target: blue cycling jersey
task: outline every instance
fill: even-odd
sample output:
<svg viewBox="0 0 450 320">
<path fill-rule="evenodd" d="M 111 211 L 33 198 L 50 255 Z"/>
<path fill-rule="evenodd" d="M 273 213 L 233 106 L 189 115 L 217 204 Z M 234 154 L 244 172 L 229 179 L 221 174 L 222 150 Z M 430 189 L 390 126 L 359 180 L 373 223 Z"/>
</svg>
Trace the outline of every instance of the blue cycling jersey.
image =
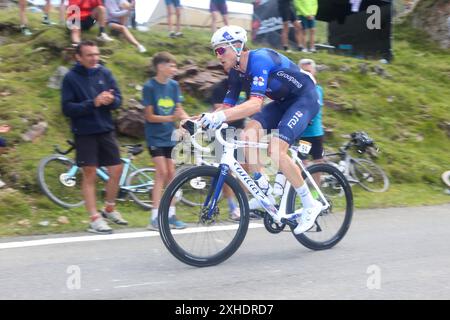
<svg viewBox="0 0 450 320">
<path fill-rule="evenodd" d="M 315 85 L 311 75 L 300 70 L 298 66 L 285 56 L 271 49 L 263 48 L 262 49 L 252 50 L 249 53 L 248 64 L 244 74 L 232 68 L 229 74 L 229 89 L 224 100 L 225 104 L 235 105 L 238 99 L 244 81 L 251 84 L 251 96 L 266 96 L 276 101 L 282 101 L 302 94 L 304 87 L 310 87 Z"/>
</svg>

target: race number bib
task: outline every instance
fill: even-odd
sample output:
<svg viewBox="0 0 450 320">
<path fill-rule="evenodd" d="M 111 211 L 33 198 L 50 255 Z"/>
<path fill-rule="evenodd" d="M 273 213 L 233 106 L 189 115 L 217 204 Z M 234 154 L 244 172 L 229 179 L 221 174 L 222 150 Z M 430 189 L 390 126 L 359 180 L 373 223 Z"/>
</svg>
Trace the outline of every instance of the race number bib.
<svg viewBox="0 0 450 320">
<path fill-rule="evenodd" d="M 312 144 L 310 142 L 302 140 L 300 140 L 299 143 L 299 152 L 304 154 L 308 154 L 312 147 Z"/>
</svg>

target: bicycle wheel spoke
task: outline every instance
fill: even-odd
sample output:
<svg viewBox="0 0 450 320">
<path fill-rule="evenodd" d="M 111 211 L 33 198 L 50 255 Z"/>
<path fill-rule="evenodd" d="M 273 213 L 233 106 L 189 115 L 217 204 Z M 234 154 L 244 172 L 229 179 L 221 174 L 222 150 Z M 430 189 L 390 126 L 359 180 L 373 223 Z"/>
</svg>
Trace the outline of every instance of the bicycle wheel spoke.
<svg viewBox="0 0 450 320">
<path fill-rule="evenodd" d="M 162 239 L 171 252 L 179 259 L 191 265 L 204 266 L 218 263 L 225 259 L 235 251 L 243 239 L 243 234 L 248 226 L 248 207 L 243 204 L 242 197 L 234 196 L 237 207 L 241 214 L 241 221 L 233 221 L 229 219 L 229 209 L 226 199 L 219 199 L 210 216 L 210 206 L 213 202 L 211 197 L 207 207 L 203 205 L 211 192 L 216 186 L 217 168 L 204 166 L 183 171 L 167 188 L 160 205 L 160 228 Z M 168 208 L 171 204 L 176 206 L 176 218 L 187 224 L 187 228 L 181 231 L 170 228 L 168 213 Z M 183 193 L 182 198 L 176 200 L 175 196 L 180 189 Z M 236 189 L 238 184 L 234 179 L 230 190 Z M 229 183 L 224 184 L 230 187 Z"/>
<path fill-rule="evenodd" d="M 38 176 L 40 185 L 42 190 L 51 200 L 60 205 L 67 208 L 81 206 L 83 203 L 83 199 L 81 191 L 81 186 L 82 174 L 80 169 L 76 170 L 73 172 L 71 171 L 75 164 L 71 160 L 60 157 L 50 157 L 42 161 L 39 167 L 39 172 Z"/>
<path fill-rule="evenodd" d="M 351 220 L 353 203 L 351 189 L 342 174 L 338 169 L 330 165 L 322 164 L 312 166 L 308 169 L 314 178 L 316 183 L 329 205 L 329 207 L 321 212 L 316 220 L 315 224 L 311 229 L 300 235 L 295 235 L 297 240 L 309 248 L 317 250 L 330 248 L 340 241 L 345 234 L 349 226 Z M 300 199 L 295 190 L 291 189 L 291 210 L 296 210 L 302 207 Z M 305 180 L 313 196 L 318 200 L 325 204 L 319 193 L 312 184 L 312 180 L 306 178 Z"/>
</svg>

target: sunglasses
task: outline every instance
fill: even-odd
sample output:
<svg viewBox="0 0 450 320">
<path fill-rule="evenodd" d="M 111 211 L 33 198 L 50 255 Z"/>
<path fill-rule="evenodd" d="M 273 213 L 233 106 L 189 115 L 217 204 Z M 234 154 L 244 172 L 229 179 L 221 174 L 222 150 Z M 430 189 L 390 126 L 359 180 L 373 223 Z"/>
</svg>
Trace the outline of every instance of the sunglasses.
<svg viewBox="0 0 450 320">
<path fill-rule="evenodd" d="M 214 48 L 214 52 L 216 55 L 220 55 L 220 56 L 224 54 L 226 50 L 227 47 L 230 47 L 228 46 L 224 46 L 226 47 L 219 47 L 215 49 Z"/>
</svg>

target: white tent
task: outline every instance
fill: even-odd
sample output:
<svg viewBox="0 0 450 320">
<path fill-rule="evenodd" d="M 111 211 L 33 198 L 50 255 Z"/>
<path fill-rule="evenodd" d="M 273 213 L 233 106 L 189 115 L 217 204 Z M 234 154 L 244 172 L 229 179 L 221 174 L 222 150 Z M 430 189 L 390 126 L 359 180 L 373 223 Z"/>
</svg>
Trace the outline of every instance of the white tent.
<svg viewBox="0 0 450 320">
<path fill-rule="evenodd" d="M 186 26 L 210 27 L 211 23 L 211 16 L 209 10 L 209 6 L 210 0 L 181 0 L 181 6 L 183 6 L 181 23 Z M 166 6 L 164 0 L 154 0 L 150 1 L 146 0 L 137 0 L 136 7 L 136 21 L 139 23 L 146 23 L 150 25 L 161 23 L 166 23 Z M 229 23 L 232 24 L 240 25 L 248 30 L 251 30 L 251 22 L 253 11 L 253 5 L 245 3 L 231 1 L 227 1 Z M 219 19 L 218 27 L 223 22 Z"/>
</svg>

